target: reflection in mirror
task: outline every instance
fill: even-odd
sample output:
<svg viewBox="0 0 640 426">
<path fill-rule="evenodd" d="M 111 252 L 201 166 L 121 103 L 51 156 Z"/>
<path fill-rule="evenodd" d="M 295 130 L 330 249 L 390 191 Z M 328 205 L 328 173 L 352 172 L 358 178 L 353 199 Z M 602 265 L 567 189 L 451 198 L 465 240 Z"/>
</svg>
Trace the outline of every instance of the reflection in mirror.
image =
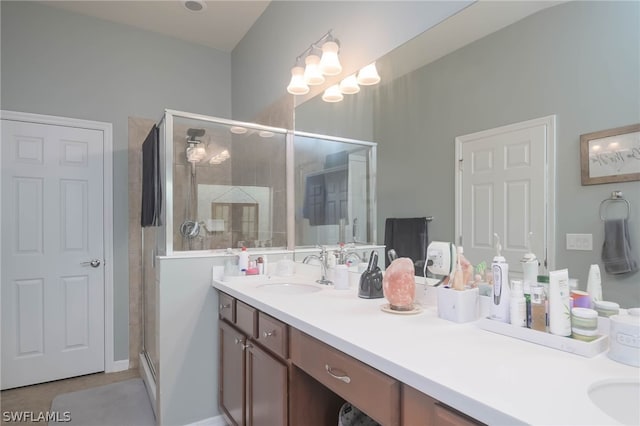
<svg viewBox="0 0 640 426">
<path fill-rule="evenodd" d="M 175 251 L 222 249 L 233 247 L 286 247 L 285 134 L 231 124 L 176 117 L 173 126 L 173 150 L 174 154 L 173 179 L 174 200 L 173 241 Z"/>
<path fill-rule="evenodd" d="M 345 243 L 350 244 L 372 243 L 376 241 L 375 222 L 375 145 L 370 143 L 344 139 L 334 139 L 323 136 L 306 134 L 296 134 L 294 140 L 294 168 L 296 215 L 295 244 L 299 246 Z"/>
</svg>

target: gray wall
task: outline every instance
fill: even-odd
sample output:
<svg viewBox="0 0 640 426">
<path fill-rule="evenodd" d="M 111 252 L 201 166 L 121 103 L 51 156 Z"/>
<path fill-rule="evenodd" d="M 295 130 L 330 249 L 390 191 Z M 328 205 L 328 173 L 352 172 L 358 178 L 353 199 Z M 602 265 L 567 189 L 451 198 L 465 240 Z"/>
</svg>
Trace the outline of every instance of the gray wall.
<svg viewBox="0 0 640 426">
<path fill-rule="evenodd" d="M 33 2 L 2 2 L 1 53 L 1 109 L 62 116 L 113 123 L 114 166 L 113 173 L 114 205 L 114 294 L 115 360 L 128 359 L 129 337 L 128 212 L 127 116 L 159 119 L 166 108 L 195 112 L 221 117 L 230 117 L 230 71 L 231 61 L 230 54 L 184 42 L 168 37 L 64 11 Z"/>
<path fill-rule="evenodd" d="M 248 33 L 232 52 L 232 73 L 233 118 L 237 120 L 251 120 L 267 107 L 287 95 L 286 87 L 290 79 L 290 70 L 297 56 L 329 30 L 333 28 L 333 33 L 341 42 L 340 58 L 344 76 L 354 72 L 470 4 L 473 1 L 336 1 L 274 1 L 267 8 Z"/>
<path fill-rule="evenodd" d="M 378 237 L 383 238 L 385 217 L 432 215 L 436 218 L 429 234 L 432 240 L 452 240 L 454 233 L 454 137 L 547 115 L 557 114 L 556 267 L 569 269 L 570 275 L 579 279 L 581 288 L 585 288 L 589 264 L 599 262 L 603 275 L 603 294 L 605 299 L 616 301 L 627 307 L 640 305 L 640 273 L 619 277 L 605 274 L 600 255 L 604 232 L 598 213 L 599 203 L 614 190 L 622 190 L 632 206 L 631 236 L 636 252 L 640 252 L 640 182 L 580 186 L 580 134 L 636 123 L 640 122 L 640 2 L 571 2 L 547 9 L 486 37 L 408 75 L 381 89 L 375 108 L 374 141 L 378 142 Z M 593 251 L 566 251 L 565 233 L 593 233 Z"/>
</svg>

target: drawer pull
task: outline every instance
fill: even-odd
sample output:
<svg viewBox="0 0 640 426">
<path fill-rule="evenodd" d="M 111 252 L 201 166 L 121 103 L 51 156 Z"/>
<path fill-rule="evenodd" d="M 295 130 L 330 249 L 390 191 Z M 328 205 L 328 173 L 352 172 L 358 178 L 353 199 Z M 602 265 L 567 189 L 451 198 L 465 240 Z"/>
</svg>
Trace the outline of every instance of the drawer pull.
<svg viewBox="0 0 640 426">
<path fill-rule="evenodd" d="M 246 343 L 248 344 L 243 344 L 243 350 L 249 349 L 254 347 L 253 346 L 251 343 L 250 343 Z"/>
<path fill-rule="evenodd" d="M 328 364 L 325 364 L 325 368 L 328 374 L 334 378 L 348 384 L 351 380 L 349 376 L 345 374 L 343 375 L 336 375 Z"/>
<path fill-rule="evenodd" d="M 263 333 L 263 337 L 266 338 L 273 336 L 275 336 L 276 332 L 277 331 L 273 330 L 271 331 L 264 331 Z"/>
<path fill-rule="evenodd" d="M 231 307 L 231 304 L 220 304 L 219 307 L 219 311 L 221 312 L 225 309 L 227 309 Z"/>
</svg>

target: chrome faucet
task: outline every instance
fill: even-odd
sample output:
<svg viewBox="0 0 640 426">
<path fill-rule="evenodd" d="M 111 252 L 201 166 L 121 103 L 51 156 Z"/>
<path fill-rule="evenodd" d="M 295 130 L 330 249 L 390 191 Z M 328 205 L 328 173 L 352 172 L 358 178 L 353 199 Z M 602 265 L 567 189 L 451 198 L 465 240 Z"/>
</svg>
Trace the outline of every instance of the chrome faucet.
<svg viewBox="0 0 640 426">
<path fill-rule="evenodd" d="M 303 263 L 307 264 L 309 260 L 314 259 L 318 260 L 320 262 L 321 270 L 321 278 L 315 281 L 320 284 L 327 285 L 332 284 L 332 281 L 326 277 L 327 273 L 327 262 L 328 254 L 326 248 L 322 245 L 321 250 L 319 255 L 308 255 L 303 259 Z"/>
<path fill-rule="evenodd" d="M 341 244 L 338 253 L 338 264 L 347 264 L 349 261 L 349 259 L 354 257 L 357 261 L 358 263 L 363 261 L 363 259 L 355 252 L 349 252 L 347 247 L 343 244 Z M 350 247 L 353 244 L 349 244 Z M 353 245 L 355 248 L 355 243 Z"/>
</svg>

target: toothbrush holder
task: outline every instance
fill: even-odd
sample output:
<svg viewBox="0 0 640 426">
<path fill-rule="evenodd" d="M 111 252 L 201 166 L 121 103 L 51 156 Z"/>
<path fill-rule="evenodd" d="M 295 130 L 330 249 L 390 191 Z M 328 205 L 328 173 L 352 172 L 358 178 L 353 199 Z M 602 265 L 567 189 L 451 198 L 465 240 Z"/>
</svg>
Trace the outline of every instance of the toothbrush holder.
<svg viewBox="0 0 640 426">
<path fill-rule="evenodd" d="M 461 291 L 446 287 L 438 287 L 437 297 L 438 305 L 438 317 L 458 323 L 462 323 L 474 321 L 478 319 L 479 288 L 466 289 Z"/>
</svg>

